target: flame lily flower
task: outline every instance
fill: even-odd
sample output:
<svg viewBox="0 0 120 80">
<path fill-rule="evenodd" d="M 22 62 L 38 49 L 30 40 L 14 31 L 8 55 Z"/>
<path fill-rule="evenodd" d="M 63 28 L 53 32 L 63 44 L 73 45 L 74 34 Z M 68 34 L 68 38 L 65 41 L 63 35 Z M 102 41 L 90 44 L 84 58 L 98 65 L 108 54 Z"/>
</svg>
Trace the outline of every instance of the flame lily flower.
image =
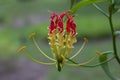
<svg viewBox="0 0 120 80">
<path fill-rule="evenodd" d="M 42 54 L 47 58 L 52 61 L 54 62 L 52 63 L 41 62 L 36 59 L 26 52 L 26 54 L 29 58 L 38 63 L 47 65 L 51 65 L 56 64 L 58 71 L 62 71 L 60 70 L 62 69 L 64 64 L 72 66 L 76 66 L 85 65 L 93 60 L 95 57 L 92 58 L 86 62 L 79 64 L 70 64 L 66 62 L 73 60 L 72 59 L 74 58 L 81 52 L 85 45 L 88 40 L 86 39 L 88 38 L 84 38 L 84 41 L 82 45 L 78 51 L 72 56 L 69 58 L 66 57 L 71 53 L 73 48 L 74 48 L 73 44 L 77 42 L 76 37 L 77 34 L 76 29 L 76 25 L 74 21 L 74 15 L 69 15 L 70 11 L 70 10 L 67 11 L 60 14 L 55 14 L 57 13 L 52 12 L 50 19 L 50 25 L 48 27 L 49 32 L 48 33 L 49 45 L 50 45 L 53 56 L 53 58 L 50 57 L 41 50 L 34 37 L 35 35 L 35 33 L 34 32 L 29 35 L 29 39 L 30 37 L 33 41 L 36 47 L 39 51 Z M 20 52 L 25 48 L 27 47 L 25 46 L 21 47 L 18 51 Z M 65 20 L 66 20 L 64 23 L 64 17 L 66 17 Z M 64 24 L 65 23 L 67 24 Z"/>
</svg>

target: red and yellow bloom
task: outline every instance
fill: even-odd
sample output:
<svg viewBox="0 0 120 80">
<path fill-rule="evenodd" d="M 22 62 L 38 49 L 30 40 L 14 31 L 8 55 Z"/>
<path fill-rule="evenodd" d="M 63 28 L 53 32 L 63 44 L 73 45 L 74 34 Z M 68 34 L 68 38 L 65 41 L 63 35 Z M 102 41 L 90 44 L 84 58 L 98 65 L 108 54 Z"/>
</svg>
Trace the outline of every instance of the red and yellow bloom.
<svg viewBox="0 0 120 80">
<path fill-rule="evenodd" d="M 84 47 L 86 42 L 88 41 L 86 40 L 88 39 L 84 38 L 84 42 L 80 48 L 74 55 L 69 58 L 68 59 L 68 55 L 72 52 L 73 46 L 73 44 L 77 42 L 76 37 L 77 34 L 76 29 L 76 25 L 74 21 L 74 15 L 70 15 L 68 14 L 72 11 L 69 10 L 60 14 L 58 14 L 54 12 L 51 13 L 50 20 L 50 25 L 48 27 L 49 32 L 48 33 L 49 44 L 51 48 L 53 54 L 53 58 L 50 57 L 41 50 L 34 37 L 35 35 L 34 31 L 33 33 L 29 35 L 29 39 L 30 37 L 33 41 L 35 45 L 35 46 L 41 54 L 42 54 L 47 58 L 52 61 L 54 62 L 52 63 L 48 63 L 39 61 L 26 52 L 25 52 L 28 57 L 34 61 L 41 64 L 50 65 L 56 64 L 56 65 L 58 69 L 58 71 L 62 71 L 61 70 L 64 64 L 70 65 L 73 66 L 77 66 L 84 65 L 88 63 L 93 60 L 93 58 L 86 62 L 81 64 L 72 64 L 66 63 L 64 62 L 70 61 L 79 54 Z M 20 52 L 27 47 L 25 46 L 21 47 L 18 51 Z"/>
<path fill-rule="evenodd" d="M 58 62 L 58 65 L 61 66 L 62 66 L 62 65 L 64 62 L 64 57 L 68 55 L 70 52 L 71 54 L 71 51 L 73 47 L 73 45 L 76 41 L 76 33 L 77 35 L 76 30 L 76 25 L 74 21 L 74 16 L 69 15 L 70 11 L 67 11 L 60 14 L 61 15 L 54 13 L 53 12 L 50 18 L 50 24 L 48 28 L 49 30 L 49 43 L 51 47 L 52 52 L 54 56 L 56 59 L 57 60 L 62 62 Z M 65 17 L 67 18 L 66 23 L 65 25 L 64 22 L 64 17 Z"/>
</svg>

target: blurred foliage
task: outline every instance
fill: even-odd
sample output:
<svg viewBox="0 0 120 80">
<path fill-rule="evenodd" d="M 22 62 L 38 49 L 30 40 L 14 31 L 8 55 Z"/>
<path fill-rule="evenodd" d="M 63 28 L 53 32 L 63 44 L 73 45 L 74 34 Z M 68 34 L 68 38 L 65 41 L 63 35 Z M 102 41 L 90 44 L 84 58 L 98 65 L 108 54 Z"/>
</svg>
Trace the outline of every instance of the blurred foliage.
<svg viewBox="0 0 120 80">
<path fill-rule="evenodd" d="M 10 29 L 0 29 L 0 38 L 1 36 L 0 41 L 0 59 L 4 59 L 5 57 L 5 59 L 9 57 L 16 51 L 17 51 L 17 47 L 19 44 L 18 36 L 17 36 L 16 32 Z"/>
<path fill-rule="evenodd" d="M 35 0 L 18 0 L 16 1 L 23 2 L 30 2 Z"/>
</svg>

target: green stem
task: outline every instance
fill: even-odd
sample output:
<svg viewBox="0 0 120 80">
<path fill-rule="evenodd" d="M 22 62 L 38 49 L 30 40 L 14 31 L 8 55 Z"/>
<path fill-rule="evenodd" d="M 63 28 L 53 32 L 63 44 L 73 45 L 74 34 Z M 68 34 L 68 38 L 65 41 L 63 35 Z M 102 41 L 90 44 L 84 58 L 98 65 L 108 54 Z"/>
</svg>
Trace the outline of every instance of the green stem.
<svg viewBox="0 0 120 80">
<path fill-rule="evenodd" d="M 111 3 L 109 9 L 109 15 L 103 11 L 100 7 L 95 4 L 93 4 L 94 7 L 106 16 L 109 20 L 110 28 L 111 28 L 112 38 L 113 48 L 115 57 L 119 64 L 120 64 L 120 60 L 117 53 L 116 40 L 116 36 L 114 34 L 115 31 L 113 26 L 112 19 L 112 11 L 113 13 L 111 4 L 113 3 L 112 0 L 111 1 Z"/>
<path fill-rule="evenodd" d="M 120 60 L 117 53 L 116 40 L 116 36 L 114 34 L 115 31 L 113 26 L 112 19 L 112 9 L 109 8 L 109 22 L 111 30 L 112 38 L 113 48 L 115 57 L 118 63 L 120 64 Z"/>
</svg>

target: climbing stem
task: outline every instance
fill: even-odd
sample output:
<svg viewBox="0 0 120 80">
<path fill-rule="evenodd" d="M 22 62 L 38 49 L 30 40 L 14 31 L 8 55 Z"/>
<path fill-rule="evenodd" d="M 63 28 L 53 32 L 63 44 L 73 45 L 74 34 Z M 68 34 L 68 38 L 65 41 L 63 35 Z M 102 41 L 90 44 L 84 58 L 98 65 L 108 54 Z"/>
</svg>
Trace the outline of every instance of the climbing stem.
<svg viewBox="0 0 120 80">
<path fill-rule="evenodd" d="M 101 9 L 98 5 L 94 4 L 92 5 L 103 14 L 109 19 L 110 29 L 111 27 L 112 40 L 114 53 L 115 57 L 119 64 L 120 64 L 120 60 L 117 53 L 116 40 L 116 35 L 114 34 L 115 32 L 113 25 L 112 19 L 113 11 L 113 4 L 112 0 L 111 1 L 111 2 L 109 6 L 109 15 Z"/>
<path fill-rule="evenodd" d="M 115 32 L 113 25 L 112 18 L 112 10 L 113 9 L 109 8 L 109 18 L 108 16 L 109 20 L 110 28 L 111 28 L 112 40 L 113 45 L 114 55 L 118 63 L 120 64 L 120 60 L 117 53 L 116 40 L 116 35 L 114 34 Z"/>
</svg>

